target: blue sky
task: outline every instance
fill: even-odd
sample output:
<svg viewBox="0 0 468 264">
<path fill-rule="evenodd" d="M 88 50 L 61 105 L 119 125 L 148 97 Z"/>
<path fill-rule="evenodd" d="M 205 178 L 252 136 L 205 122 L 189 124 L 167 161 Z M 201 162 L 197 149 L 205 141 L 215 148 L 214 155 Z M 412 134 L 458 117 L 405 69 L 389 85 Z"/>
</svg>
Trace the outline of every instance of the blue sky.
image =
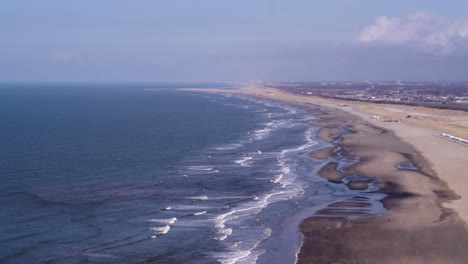
<svg viewBox="0 0 468 264">
<path fill-rule="evenodd" d="M 286 81 L 389 79 L 412 80 L 468 80 L 468 0 L 437 1 L 433 0 L 396 0 L 392 1 L 374 0 L 292 0 L 288 1 L 246 0 L 227 1 L 217 0 L 126 1 L 122 0 L 47 0 L 43 1 L 5 0 L 0 2 L 0 81 L 247 81 L 256 79 Z"/>
</svg>

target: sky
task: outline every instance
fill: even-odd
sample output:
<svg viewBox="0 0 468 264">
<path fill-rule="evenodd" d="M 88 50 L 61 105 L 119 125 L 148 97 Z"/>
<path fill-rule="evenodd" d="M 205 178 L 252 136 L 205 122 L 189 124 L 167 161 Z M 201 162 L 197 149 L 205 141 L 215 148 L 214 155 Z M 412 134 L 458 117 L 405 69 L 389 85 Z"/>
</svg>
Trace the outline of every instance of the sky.
<svg viewBox="0 0 468 264">
<path fill-rule="evenodd" d="M 266 81 L 303 81 L 416 80 L 423 81 L 444 80 L 468 80 L 468 0 L 262 0 L 172 0 L 168 1 L 148 0 L 131 1 L 125 0 L 46 0 L 42 1 L 24 0 L 1 0 L 0 5 L 0 81 L 51 82 L 101 82 L 220 82 L 261 80 Z"/>
</svg>

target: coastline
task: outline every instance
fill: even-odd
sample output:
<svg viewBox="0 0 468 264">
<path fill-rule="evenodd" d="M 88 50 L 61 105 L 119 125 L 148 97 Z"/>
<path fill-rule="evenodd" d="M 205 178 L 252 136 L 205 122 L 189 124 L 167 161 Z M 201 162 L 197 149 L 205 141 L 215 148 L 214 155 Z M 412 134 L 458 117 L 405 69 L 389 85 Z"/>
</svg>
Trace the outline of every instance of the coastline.
<svg viewBox="0 0 468 264">
<path fill-rule="evenodd" d="M 370 115 L 383 111 L 361 103 L 343 105 L 332 100 L 291 94 L 277 89 L 256 87 L 245 89 L 232 90 L 202 89 L 206 91 L 235 93 L 285 102 L 304 107 L 320 107 L 323 113 L 316 125 L 322 128 L 317 134 L 319 138 L 340 148 L 343 155 L 358 157 L 360 161 L 340 172 L 334 164 L 325 166 L 317 174 L 322 177 L 337 184 L 342 184 L 343 177 L 353 174 L 365 176 L 378 182 L 379 193 L 384 193 L 388 196 L 382 201 L 387 213 L 378 215 L 367 215 L 361 218 L 349 219 L 350 212 L 359 212 L 366 203 L 343 202 L 330 205 L 315 216 L 305 219 L 300 225 L 304 239 L 298 255 L 298 263 L 463 263 L 468 256 L 463 250 L 468 244 L 468 233 L 466 227 L 468 216 L 467 196 L 462 174 L 468 163 L 462 161 L 464 147 L 434 136 L 445 131 L 436 131 L 442 126 L 429 126 L 435 122 L 426 122 L 426 126 L 417 120 L 403 123 L 385 123 L 379 120 L 369 119 Z M 334 148 L 326 148 L 310 154 L 312 158 L 324 159 L 333 154 Z M 397 163 L 408 162 L 416 166 L 418 170 L 396 168 Z M 347 186 L 356 190 L 364 188 L 370 182 L 365 180 Z M 351 130 L 351 133 L 334 138 L 340 127 Z M 465 129 L 456 131 L 451 126 L 449 132 L 464 136 Z"/>
<path fill-rule="evenodd" d="M 352 219 L 347 217 L 360 209 L 364 205 L 351 202 L 330 204 L 327 209 L 318 212 L 318 216 L 314 216 L 304 220 L 300 226 L 305 238 L 304 244 L 300 252 L 298 263 L 464 263 L 468 255 L 463 249 L 468 243 L 468 232 L 455 211 L 441 206 L 445 202 L 453 201 L 459 197 L 447 187 L 446 183 L 440 180 L 425 160 L 413 146 L 399 139 L 393 131 L 376 127 L 357 116 L 337 110 L 329 109 L 332 113 L 322 118 L 316 125 L 325 129 L 325 133 L 317 133 L 318 137 L 325 141 L 335 132 L 329 127 L 344 126 L 354 133 L 342 135 L 335 145 L 341 148 L 342 155 L 359 157 L 360 161 L 354 165 L 346 168 L 344 173 L 337 171 L 335 166 L 328 168 L 324 166 L 317 174 L 328 180 L 339 184 L 346 175 L 363 175 L 378 180 L 380 188 L 377 192 L 388 195 L 382 201 L 387 213 L 374 215 L 364 214 L 362 218 Z M 419 169 L 398 169 L 396 165 L 403 162 L 409 162 Z"/>
</svg>

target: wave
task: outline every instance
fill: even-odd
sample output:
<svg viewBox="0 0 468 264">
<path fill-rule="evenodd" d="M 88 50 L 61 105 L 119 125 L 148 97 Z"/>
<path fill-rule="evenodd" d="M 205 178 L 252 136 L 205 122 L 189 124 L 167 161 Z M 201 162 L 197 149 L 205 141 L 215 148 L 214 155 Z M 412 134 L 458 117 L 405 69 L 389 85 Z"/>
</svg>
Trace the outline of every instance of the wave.
<svg viewBox="0 0 468 264">
<path fill-rule="evenodd" d="M 270 181 L 273 183 L 280 183 L 282 178 L 283 178 L 284 175 L 283 174 L 279 174 L 272 180 Z"/>
<path fill-rule="evenodd" d="M 268 190 L 261 194 L 254 189 L 251 196 L 235 196 L 243 199 L 220 204 L 220 199 L 230 199 L 235 197 L 224 197 L 216 192 L 210 193 L 210 197 L 204 196 L 197 196 L 187 197 L 187 199 L 198 200 L 196 208 L 188 205 L 173 205 L 176 210 L 182 210 L 187 214 L 183 216 L 177 215 L 181 220 L 176 223 L 182 225 L 193 226 L 193 221 L 201 224 L 206 223 L 210 226 L 215 228 L 214 238 L 224 245 L 229 251 L 218 254 L 216 258 L 222 263 L 232 263 L 243 262 L 254 263 L 258 257 L 265 252 L 259 244 L 264 240 L 271 236 L 271 230 L 262 224 L 262 211 L 272 203 L 288 200 L 304 193 L 306 182 L 302 180 L 302 159 L 305 159 L 304 151 L 318 143 L 314 139 L 313 128 L 298 116 L 296 110 L 282 106 L 278 113 L 269 109 L 258 115 L 256 127 L 236 140 L 205 149 L 203 162 L 198 163 L 197 166 L 188 166 L 187 174 L 205 173 L 208 177 L 203 179 L 209 181 L 215 168 L 221 170 L 228 176 L 232 173 L 238 176 L 252 170 L 239 166 L 262 164 L 261 171 L 267 173 L 268 177 L 266 181 L 270 180 L 273 184 L 268 184 Z M 215 182 L 223 183 L 218 177 Z M 258 101 L 258 103 L 265 105 L 265 101 Z M 286 148 L 278 153 L 280 147 Z M 192 217 L 206 214 L 208 215 L 201 217 Z M 220 154 L 214 151 L 225 151 Z M 274 108 L 281 105 L 273 104 Z M 252 107 L 254 112 L 257 107 Z M 223 210 L 221 205 L 226 205 Z M 297 160 L 299 154 L 301 160 Z M 274 175 L 272 180 L 270 175 Z"/>
<path fill-rule="evenodd" d="M 215 168 L 208 166 L 204 165 L 201 165 L 197 166 L 190 166 L 187 168 L 188 170 L 197 171 L 213 171 L 214 169 Z"/>
<path fill-rule="evenodd" d="M 208 196 L 193 196 L 191 197 L 187 197 L 188 199 L 197 200 L 207 200 L 209 199 Z"/>
<path fill-rule="evenodd" d="M 217 236 L 214 238 L 217 240 L 222 241 L 226 239 L 227 237 L 231 235 L 233 230 L 230 228 L 224 228 L 219 230 Z"/>
<path fill-rule="evenodd" d="M 289 151 L 288 150 L 285 150 L 281 151 L 277 158 L 277 164 L 280 169 L 280 173 L 273 179 L 269 181 L 276 184 L 281 184 L 282 189 L 283 188 L 293 183 L 296 178 L 295 174 L 291 172 L 291 167 L 287 165 L 286 164 L 285 154 Z"/>
<path fill-rule="evenodd" d="M 312 127 L 311 129 L 308 129 L 304 134 L 304 138 L 306 141 L 306 143 L 299 146 L 295 148 L 287 149 L 282 151 L 283 153 L 281 154 L 284 154 L 292 152 L 297 152 L 305 150 L 314 146 L 318 144 L 318 142 L 313 140 L 312 139 L 313 135 L 312 131 L 313 131 Z"/>
<path fill-rule="evenodd" d="M 241 251 L 225 253 L 224 256 L 221 256 L 217 259 L 220 263 L 225 264 L 233 264 L 238 263 L 238 261 L 250 255 L 251 252 L 248 250 L 243 250 L 245 251 Z"/>
<path fill-rule="evenodd" d="M 194 216 L 197 216 L 202 215 L 207 213 L 207 211 L 203 211 L 199 212 L 193 213 Z"/>
<path fill-rule="evenodd" d="M 257 263 L 258 257 L 267 252 L 263 249 L 256 248 L 266 239 L 271 236 L 271 228 L 265 228 L 261 230 L 261 234 L 257 234 L 257 241 L 251 244 L 246 244 L 244 240 L 236 243 L 231 247 L 229 251 L 223 253 L 217 254 L 215 256 L 219 262 L 224 264 L 245 263 Z"/>
<path fill-rule="evenodd" d="M 224 241 L 232 232 L 232 230 L 228 232 L 227 229 L 231 229 L 226 227 L 226 222 L 231 221 L 245 217 L 247 217 L 258 214 L 263 209 L 267 207 L 269 203 L 274 202 L 285 199 L 284 197 L 274 201 L 270 201 L 271 198 L 276 195 L 281 195 L 285 193 L 283 190 L 278 192 L 274 192 L 262 195 L 261 197 L 254 196 L 253 199 L 245 203 L 242 207 L 233 209 L 226 213 L 219 215 L 213 219 L 215 228 L 217 229 L 217 238 L 223 238 Z"/>
<path fill-rule="evenodd" d="M 168 225 L 161 227 L 150 227 L 150 230 L 153 231 L 154 234 L 150 237 L 152 238 L 156 238 L 158 236 L 164 235 L 168 233 L 170 231 L 171 227 Z"/>
<path fill-rule="evenodd" d="M 262 128 L 264 129 L 255 130 L 254 133 L 254 139 L 257 140 L 261 140 L 266 138 L 270 133 L 272 129 L 270 128 Z"/>
<path fill-rule="evenodd" d="M 237 149 L 243 146 L 243 144 L 239 143 L 235 143 L 231 144 L 228 144 L 224 145 L 221 147 L 215 147 L 214 149 L 218 151 L 231 150 Z"/>
<path fill-rule="evenodd" d="M 317 144 L 313 139 L 313 130 L 309 128 L 303 133 L 305 142 L 297 147 L 283 150 L 272 154 L 276 156 L 279 172 L 271 182 L 281 184 L 281 189 L 277 190 L 273 189 L 272 191 L 262 195 L 254 196 L 251 200 L 245 201 L 223 214 L 217 216 L 213 219 L 214 225 L 217 230 L 215 239 L 227 243 L 237 243 L 235 245 L 248 244 L 253 245 L 246 250 L 238 248 L 234 249 L 226 255 L 217 259 L 222 263 L 235 263 L 239 261 L 243 262 L 248 259 L 249 264 L 253 259 L 253 264 L 257 257 L 265 252 L 257 247 L 261 240 L 269 238 L 268 234 L 260 239 L 256 237 L 255 241 L 244 241 L 241 243 L 234 242 L 240 237 L 239 232 L 247 232 L 255 227 L 249 227 L 245 229 L 238 228 L 244 221 L 248 221 L 257 215 L 271 203 L 288 200 L 299 195 L 304 194 L 304 189 L 300 182 L 296 182 L 298 177 L 295 172 L 295 168 L 301 164 L 297 162 L 297 154 Z M 261 150 L 250 154 L 241 159 L 234 161 L 238 164 L 246 164 L 256 154 L 262 154 Z M 272 129 L 266 129 L 254 131 L 256 134 L 267 135 Z M 276 125 L 272 121 L 266 125 Z M 291 122 L 283 122 L 285 124 Z"/>
<path fill-rule="evenodd" d="M 196 212 L 200 211 L 209 210 L 213 208 L 205 205 L 191 205 L 177 204 L 172 206 L 172 210 L 179 211 L 188 211 L 188 213 Z"/>
<path fill-rule="evenodd" d="M 169 224 L 174 224 L 177 220 L 177 218 L 175 217 L 171 218 L 165 219 L 151 219 L 147 221 L 150 222 L 155 222 Z"/>
<path fill-rule="evenodd" d="M 249 161 L 253 159 L 253 157 L 251 156 L 246 156 L 242 158 L 242 159 L 234 161 L 236 163 L 242 166 L 246 166 L 248 162 Z"/>
<path fill-rule="evenodd" d="M 188 216 L 202 213 L 211 212 L 207 217 L 187 217 L 187 222 L 196 221 L 206 221 L 216 229 L 214 238 L 224 245 L 228 250 L 215 256 L 222 263 L 254 263 L 258 257 L 265 252 L 259 244 L 271 235 L 271 231 L 260 232 L 260 228 L 266 228 L 262 225 L 261 212 L 272 203 L 288 200 L 304 193 L 304 187 L 311 183 L 302 178 L 308 168 L 305 164 L 307 158 L 304 154 L 306 150 L 318 144 L 314 139 L 313 129 L 307 122 L 312 119 L 302 110 L 284 106 L 278 103 L 246 98 L 253 103 L 249 110 L 256 115 L 255 127 L 235 141 L 209 148 L 205 153 L 205 157 L 211 155 L 212 159 L 205 159 L 207 163 L 213 164 L 227 176 L 233 173 L 240 175 L 251 172 L 249 165 L 260 165 L 259 170 L 269 177 L 268 189 L 263 193 L 254 190 L 251 196 L 246 196 L 241 200 L 229 201 L 224 208 L 220 207 L 187 211 Z M 191 171 L 204 171 L 209 177 L 213 176 L 214 165 L 205 167 L 197 166 L 187 174 L 196 173 Z M 210 193 L 209 204 L 218 205 L 218 200 L 230 198 L 214 193 Z M 204 205 L 203 201 L 197 202 L 198 205 Z M 285 148 L 278 153 L 278 148 Z M 214 151 L 224 151 L 220 154 Z M 186 220 L 181 220 L 180 224 Z"/>
</svg>

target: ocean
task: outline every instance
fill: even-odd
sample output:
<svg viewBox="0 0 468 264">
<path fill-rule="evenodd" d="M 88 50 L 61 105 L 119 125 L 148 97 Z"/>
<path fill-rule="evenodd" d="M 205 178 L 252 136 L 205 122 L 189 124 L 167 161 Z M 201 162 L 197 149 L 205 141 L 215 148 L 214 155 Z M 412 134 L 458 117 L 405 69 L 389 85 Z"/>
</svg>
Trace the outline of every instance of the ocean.
<svg viewBox="0 0 468 264">
<path fill-rule="evenodd" d="M 310 151 L 330 145 L 317 139 L 314 112 L 270 101 L 225 94 L 214 94 L 176 90 L 182 87 L 214 87 L 220 84 L 1 84 L 0 92 L 0 263 L 294 263 L 302 239 L 298 227 L 300 221 L 332 202 L 352 197 L 357 192 L 317 177 L 315 171 L 327 161 L 316 160 L 307 155 Z"/>
</svg>

